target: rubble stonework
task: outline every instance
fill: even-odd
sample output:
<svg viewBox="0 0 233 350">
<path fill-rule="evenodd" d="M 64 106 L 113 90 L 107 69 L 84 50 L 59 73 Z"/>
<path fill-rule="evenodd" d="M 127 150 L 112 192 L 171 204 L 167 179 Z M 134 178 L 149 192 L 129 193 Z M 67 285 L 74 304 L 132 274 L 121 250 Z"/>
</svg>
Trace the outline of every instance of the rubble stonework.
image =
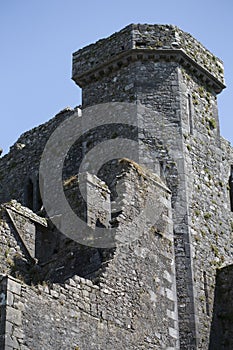
<svg viewBox="0 0 233 350">
<path fill-rule="evenodd" d="M 232 246 L 233 239 L 232 186 L 233 150 L 229 143 L 220 136 L 217 102 L 217 95 L 224 88 L 223 63 L 189 34 L 171 25 L 139 25 L 133 24 L 112 35 L 78 51 L 73 56 L 73 79 L 83 90 L 83 105 L 74 109 L 66 108 L 46 123 L 23 134 L 7 155 L 0 159 L 0 259 L 1 263 L 0 296 L 0 349 L 38 350 L 43 349 L 71 349 L 76 350 L 119 349 L 231 349 L 233 324 L 232 285 Z M 43 201 L 46 191 L 52 191 L 40 172 L 40 164 L 46 143 L 57 128 L 72 118 L 83 133 L 67 153 L 63 169 L 63 187 L 65 196 L 73 212 L 85 221 L 93 235 L 86 238 L 78 226 L 73 228 L 82 241 L 74 240 L 63 232 L 63 214 L 56 211 L 49 219 Z M 102 166 L 97 176 L 87 172 L 79 173 L 83 158 L 103 141 L 128 139 L 137 142 L 138 162 L 124 158 L 111 160 Z M 96 105 L 101 104 L 102 108 L 118 108 L 116 103 L 127 103 L 140 112 L 131 115 L 132 124 L 126 126 L 119 121 L 109 125 L 104 124 L 87 131 L 85 125 L 85 112 L 92 107 L 93 118 L 98 118 Z M 114 247 L 94 245 L 97 228 L 114 229 L 116 241 Z M 59 149 L 59 143 L 65 139 L 55 145 L 54 152 Z"/>
</svg>

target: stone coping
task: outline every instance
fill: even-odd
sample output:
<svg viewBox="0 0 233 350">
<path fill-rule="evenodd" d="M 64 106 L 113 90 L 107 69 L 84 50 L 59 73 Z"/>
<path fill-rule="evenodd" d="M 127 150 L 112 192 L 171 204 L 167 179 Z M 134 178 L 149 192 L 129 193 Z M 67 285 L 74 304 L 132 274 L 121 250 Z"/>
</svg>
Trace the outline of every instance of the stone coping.
<svg viewBox="0 0 233 350">
<path fill-rule="evenodd" d="M 5 209 L 9 209 L 20 215 L 22 215 L 27 218 L 28 218 L 33 221 L 40 224 L 41 225 L 47 227 L 47 220 L 44 218 L 40 217 L 32 211 L 26 207 L 23 206 L 15 200 L 12 200 L 12 201 L 1 205 L 1 207 Z"/>
</svg>

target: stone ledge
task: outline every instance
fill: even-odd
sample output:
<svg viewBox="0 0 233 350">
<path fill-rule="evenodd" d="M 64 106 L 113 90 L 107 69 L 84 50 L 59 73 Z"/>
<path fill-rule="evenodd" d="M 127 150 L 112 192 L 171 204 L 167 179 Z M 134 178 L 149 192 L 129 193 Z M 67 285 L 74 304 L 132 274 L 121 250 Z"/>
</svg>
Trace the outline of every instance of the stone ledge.
<svg viewBox="0 0 233 350">
<path fill-rule="evenodd" d="M 90 79 L 103 76 L 110 71 L 119 69 L 122 65 L 127 65 L 134 60 L 138 60 L 137 55 L 142 56 L 140 59 L 152 59 L 157 60 L 162 59 L 171 60 L 179 61 L 182 59 L 186 61 L 195 69 L 199 68 L 200 75 L 205 75 L 206 80 L 212 79 L 218 93 L 225 87 L 224 83 L 223 64 L 221 60 L 214 55 L 192 36 L 173 25 L 130 24 L 118 32 L 106 38 L 100 40 L 79 50 L 73 54 L 73 80 L 82 87 L 87 83 L 86 78 Z M 184 61 L 181 65 L 185 65 Z"/>
<path fill-rule="evenodd" d="M 181 64 L 185 69 L 190 70 L 195 74 L 206 84 L 210 86 L 214 89 L 216 93 L 220 93 L 225 87 L 224 83 L 218 79 L 205 68 L 200 64 L 193 59 L 182 49 L 133 49 L 120 53 L 107 61 L 96 65 L 94 68 L 87 69 L 86 71 L 78 73 L 74 66 L 73 71 L 72 79 L 81 87 L 85 87 L 89 83 L 96 80 L 108 75 L 113 71 L 119 70 L 120 68 L 138 60 L 142 61 L 146 61 L 151 60 L 155 62 L 163 61 L 164 60 L 168 62 L 177 62 Z"/>
</svg>

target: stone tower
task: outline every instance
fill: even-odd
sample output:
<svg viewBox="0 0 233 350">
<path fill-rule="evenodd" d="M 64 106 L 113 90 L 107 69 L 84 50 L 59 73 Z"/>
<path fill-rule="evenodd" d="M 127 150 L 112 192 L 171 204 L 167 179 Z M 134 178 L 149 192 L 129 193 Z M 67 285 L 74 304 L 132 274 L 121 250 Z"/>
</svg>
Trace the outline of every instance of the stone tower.
<svg viewBox="0 0 233 350">
<path fill-rule="evenodd" d="M 72 78 L 82 89 L 82 108 L 66 108 L 45 124 L 23 134 L 7 154 L 0 160 L 0 348 L 4 350 L 58 349 L 95 350 L 201 349 L 206 350 L 231 349 L 233 336 L 233 282 L 232 248 L 233 218 L 233 150 L 229 143 L 220 136 L 217 103 L 217 95 L 225 88 L 222 62 L 189 34 L 172 25 L 150 25 L 132 24 L 107 38 L 101 40 L 74 53 Z M 83 131 L 82 137 L 72 146 L 65 159 L 62 176 L 64 193 L 73 211 L 87 222 L 94 239 L 99 227 L 115 228 L 116 235 L 137 238 L 122 245 L 118 240 L 114 249 L 100 248 L 92 244 L 84 244 L 66 235 L 62 228 L 63 212 L 55 211 L 52 218 L 45 209 L 44 192 L 54 192 L 54 188 L 47 187 L 45 174 L 39 170 L 46 143 L 60 126 L 71 120 Z M 123 158 L 107 162 L 96 176 L 86 172 L 77 176 L 82 159 L 101 142 L 119 137 L 131 139 L 137 143 L 138 162 Z M 85 131 L 87 111 L 93 110 L 93 119 L 97 117 L 95 106 L 100 106 L 107 113 L 110 104 L 124 103 L 132 107 L 133 128 L 125 128 L 122 120 Z M 62 140 L 65 145 L 67 138 L 59 139 L 48 162 L 48 170 L 53 174 L 54 160 Z M 121 184 L 120 210 L 115 211 L 117 184 Z M 152 212 L 145 210 L 147 196 L 150 204 L 157 203 Z M 80 193 L 81 184 L 85 191 L 85 204 Z M 74 228 L 75 233 L 84 234 L 77 224 Z M 44 184 L 39 188 L 39 171 Z"/>
<path fill-rule="evenodd" d="M 229 220 L 231 216 L 229 195 L 227 186 L 232 160 L 232 153 L 222 156 L 225 146 L 219 134 L 219 125 L 217 103 L 217 95 L 224 88 L 223 65 L 221 61 L 190 35 L 173 26 L 167 25 L 138 25 L 132 24 L 108 38 L 86 47 L 73 54 L 73 79 L 82 89 L 84 107 L 100 103 L 120 101 L 141 104 L 157 113 L 157 120 L 144 116 L 144 125 L 149 126 L 151 138 L 158 141 L 154 146 L 153 154 L 155 164 L 159 161 L 160 171 L 172 192 L 172 198 L 177 286 L 180 336 L 181 348 L 196 348 L 205 340 L 209 330 L 206 319 L 211 320 L 211 311 L 213 307 L 213 289 L 216 266 L 232 262 L 232 252 L 230 247 L 231 235 Z M 176 164 L 178 175 L 170 174 L 171 160 Z M 162 144 L 167 153 L 167 157 L 162 157 L 157 144 Z M 140 135 L 146 144 L 146 135 Z"/>
</svg>

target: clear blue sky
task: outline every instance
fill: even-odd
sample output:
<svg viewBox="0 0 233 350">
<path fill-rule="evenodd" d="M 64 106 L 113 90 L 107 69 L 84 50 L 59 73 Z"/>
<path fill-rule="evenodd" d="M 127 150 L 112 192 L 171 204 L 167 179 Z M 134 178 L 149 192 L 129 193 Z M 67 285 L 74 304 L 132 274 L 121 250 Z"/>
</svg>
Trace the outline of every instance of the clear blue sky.
<svg viewBox="0 0 233 350">
<path fill-rule="evenodd" d="M 150 23 L 173 24 L 190 33 L 207 47 L 211 51 L 224 61 L 225 71 L 226 88 L 219 97 L 219 112 L 222 135 L 233 143 L 233 48 L 232 44 L 233 28 L 232 20 L 233 12 L 233 0 L 198 0 L 194 1 L 182 0 L 119 0 L 115 1 L 105 0 L 83 0 L 0 0 L 0 39 L 1 44 L 0 85 L 0 109 L 1 120 L 0 129 L 0 147 L 6 152 L 23 132 L 46 121 L 67 106 L 75 107 L 81 103 L 81 97 L 80 90 L 71 79 L 71 63 L 72 53 L 80 48 L 101 38 L 109 35 L 130 23 Z"/>
</svg>

